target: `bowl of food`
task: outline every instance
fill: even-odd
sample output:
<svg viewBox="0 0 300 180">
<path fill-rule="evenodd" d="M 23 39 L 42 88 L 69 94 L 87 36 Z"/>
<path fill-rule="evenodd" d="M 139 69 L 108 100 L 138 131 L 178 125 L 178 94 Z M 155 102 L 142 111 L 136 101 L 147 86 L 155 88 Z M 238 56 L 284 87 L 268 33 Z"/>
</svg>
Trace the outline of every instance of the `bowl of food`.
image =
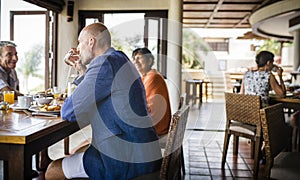
<svg viewBox="0 0 300 180">
<path fill-rule="evenodd" d="M 54 97 L 38 97 L 40 98 L 36 98 L 35 101 L 40 105 L 50 104 L 52 102 L 53 98 Z"/>
</svg>

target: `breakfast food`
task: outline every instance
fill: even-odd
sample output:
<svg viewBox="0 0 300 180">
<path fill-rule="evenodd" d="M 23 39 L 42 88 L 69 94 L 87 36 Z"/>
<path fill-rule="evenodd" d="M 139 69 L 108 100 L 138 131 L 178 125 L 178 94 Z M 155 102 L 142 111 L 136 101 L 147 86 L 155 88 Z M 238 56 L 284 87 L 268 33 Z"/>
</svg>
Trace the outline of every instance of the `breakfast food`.
<svg viewBox="0 0 300 180">
<path fill-rule="evenodd" d="M 58 111 L 62 108 L 61 107 L 60 105 L 48 105 L 46 104 L 44 105 L 40 107 L 39 106 L 39 111 Z"/>
</svg>

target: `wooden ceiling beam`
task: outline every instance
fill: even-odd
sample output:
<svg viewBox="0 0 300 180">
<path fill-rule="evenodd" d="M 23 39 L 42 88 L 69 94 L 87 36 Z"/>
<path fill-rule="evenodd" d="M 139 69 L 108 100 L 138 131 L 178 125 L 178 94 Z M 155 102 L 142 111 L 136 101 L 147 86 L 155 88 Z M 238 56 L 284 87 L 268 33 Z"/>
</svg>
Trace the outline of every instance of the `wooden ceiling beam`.
<svg viewBox="0 0 300 180">
<path fill-rule="evenodd" d="M 224 18 L 219 17 L 215 17 L 214 20 L 238 20 L 242 19 L 238 17 L 222 17 Z M 183 17 L 183 19 L 191 20 L 196 19 L 194 20 L 200 19 L 200 20 L 204 19 L 208 19 L 208 17 L 193 17 L 185 16 L 187 17 Z"/>
<path fill-rule="evenodd" d="M 252 12 L 252 10 L 241 10 L 234 9 L 230 10 L 218 10 L 218 12 Z M 194 10 L 188 9 L 184 9 L 183 12 L 212 12 L 212 10 L 208 10 L 198 9 L 196 10 L 192 9 Z"/>
<path fill-rule="evenodd" d="M 223 0 L 219 0 L 217 5 L 215 7 L 212 14 L 211 15 L 206 25 L 205 26 L 205 27 L 209 26 L 210 23 L 214 17 L 214 16 L 218 11 L 220 7 L 221 7 L 223 2 L 225 1 Z"/>
<path fill-rule="evenodd" d="M 194 26 L 204 28 L 250 28 L 249 19 L 250 15 L 256 10 L 266 5 L 275 1 L 280 1 L 278 0 L 183 0 L 183 24 L 190 26 L 188 27 Z"/>
<path fill-rule="evenodd" d="M 243 22 L 248 21 L 248 20 L 250 16 L 250 14 L 247 14 L 241 21 L 240 19 L 240 23 L 239 21 L 235 26 L 235 27 L 240 26 Z"/>
<path fill-rule="evenodd" d="M 237 24 L 236 25 L 235 27 L 237 27 L 241 25 L 243 23 L 247 21 L 248 24 L 249 22 L 248 23 L 251 13 L 250 13 L 248 14 Z M 252 11 L 254 11 L 254 10 L 259 8 L 261 5 L 260 3 L 259 5 L 255 6 Z"/>
<path fill-rule="evenodd" d="M 241 2 L 225 2 L 222 4 L 231 5 L 259 5 L 262 3 L 258 2 L 245 2 L 239 1 Z M 217 3 L 216 2 L 212 2 L 206 1 L 208 2 L 183 2 L 183 5 L 217 5 Z"/>
</svg>

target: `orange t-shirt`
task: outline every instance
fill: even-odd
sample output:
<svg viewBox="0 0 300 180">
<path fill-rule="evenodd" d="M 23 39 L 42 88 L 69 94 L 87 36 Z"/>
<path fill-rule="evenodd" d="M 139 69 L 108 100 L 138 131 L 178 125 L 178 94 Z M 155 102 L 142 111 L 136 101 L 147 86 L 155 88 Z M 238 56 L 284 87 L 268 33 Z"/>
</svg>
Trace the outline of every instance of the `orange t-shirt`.
<svg viewBox="0 0 300 180">
<path fill-rule="evenodd" d="M 162 75 L 157 72 L 156 70 L 152 69 L 144 76 L 142 78 L 146 93 L 146 97 L 148 105 L 148 109 L 151 115 L 154 126 L 158 135 L 163 135 L 168 133 L 170 123 L 171 119 L 171 112 L 169 96 L 167 86 L 165 81 Z"/>
</svg>

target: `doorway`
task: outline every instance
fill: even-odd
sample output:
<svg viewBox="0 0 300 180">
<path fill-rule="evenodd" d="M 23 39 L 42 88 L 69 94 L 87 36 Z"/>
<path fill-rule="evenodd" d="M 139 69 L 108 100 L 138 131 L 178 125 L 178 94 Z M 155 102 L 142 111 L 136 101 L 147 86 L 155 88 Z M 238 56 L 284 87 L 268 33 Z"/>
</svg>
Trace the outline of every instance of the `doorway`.
<svg viewBox="0 0 300 180">
<path fill-rule="evenodd" d="M 89 24 L 96 22 L 101 22 L 105 24 L 110 31 L 112 36 L 112 46 L 118 50 L 122 50 L 129 58 L 131 58 L 131 54 L 134 49 L 140 47 L 147 47 L 151 51 L 155 58 L 155 63 L 153 66 L 153 68 L 159 71 L 162 75 L 166 76 L 167 56 L 167 11 L 100 11 L 79 11 L 79 33 L 82 28 Z"/>
</svg>

